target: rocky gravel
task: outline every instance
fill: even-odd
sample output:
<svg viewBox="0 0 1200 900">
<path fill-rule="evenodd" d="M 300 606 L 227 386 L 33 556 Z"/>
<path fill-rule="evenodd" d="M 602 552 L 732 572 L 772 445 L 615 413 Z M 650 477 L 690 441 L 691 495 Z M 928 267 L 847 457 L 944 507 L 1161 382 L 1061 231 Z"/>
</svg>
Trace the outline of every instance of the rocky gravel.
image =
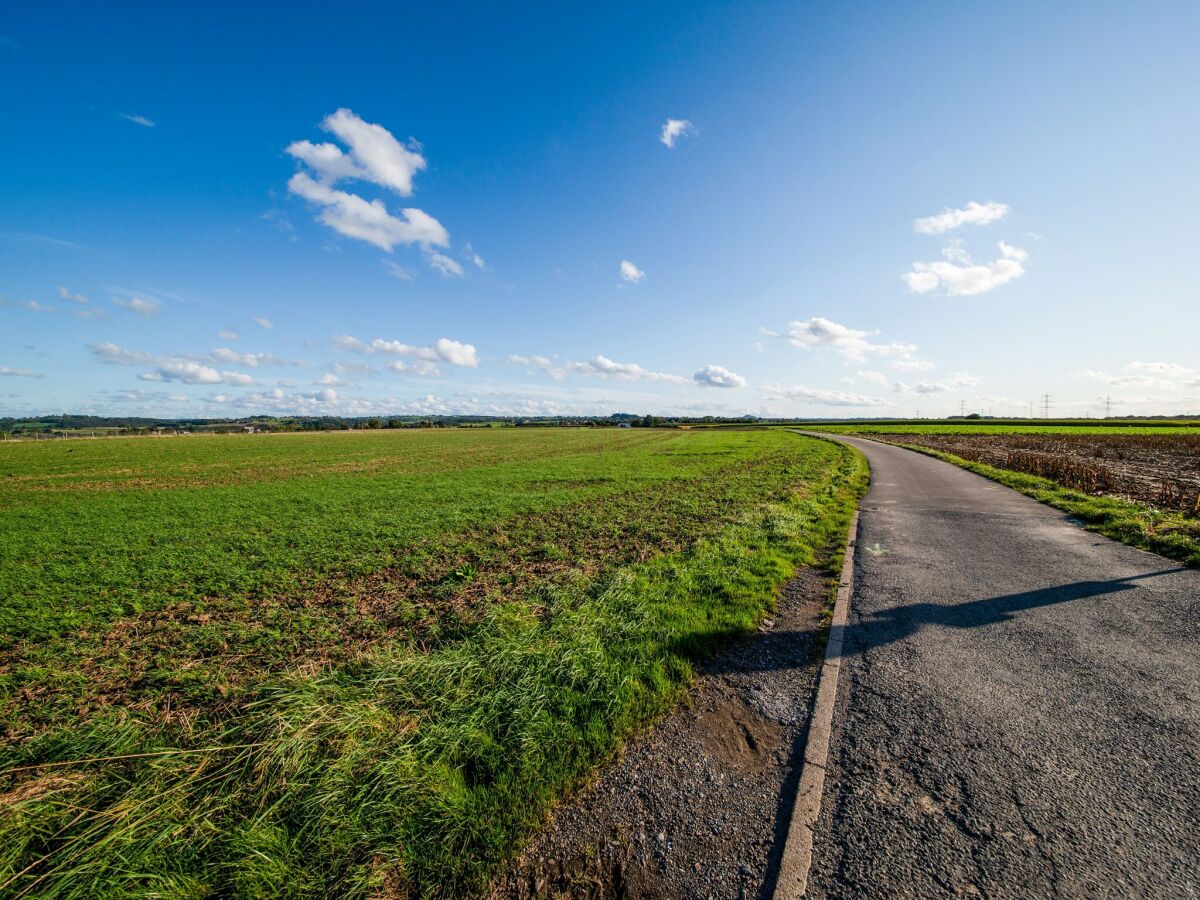
<svg viewBox="0 0 1200 900">
<path fill-rule="evenodd" d="M 593 783 L 557 809 L 552 820 L 496 882 L 493 898 L 568 897 L 607 898 L 770 898 L 799 773 L 800 756 L 815 689 L 822 610 L 829 595 L 829 578 L 815 570 L 803 570 L 783 589 L 775 612 L 754 635 L 731 647 L 702 668 L 685 705 L 628 743 L 622 755 L 602 768 Z"/>
</svg>

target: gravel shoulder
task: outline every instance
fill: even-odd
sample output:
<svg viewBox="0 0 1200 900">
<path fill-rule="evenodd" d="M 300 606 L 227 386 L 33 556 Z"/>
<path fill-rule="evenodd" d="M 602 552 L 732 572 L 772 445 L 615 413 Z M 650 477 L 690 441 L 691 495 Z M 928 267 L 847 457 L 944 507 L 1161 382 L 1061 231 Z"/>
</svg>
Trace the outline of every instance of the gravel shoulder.
<svg viewBox="0 0 1200 900">
<path fill-rule="evenodd" d="M 701 671 L 684 705 L 627 744 L 622 755 L 602 768 L 594 782 L 557 809 L 552 820 L 497 880 L 492 897 L 697 898 L 770 898 L 787 829 L 819 667 L 817 647 L 830 585 L 828 575 L 806 568 L 784 587 L 775 611 L 756 634 L 736 644 L 708 663 Z"/>
</svg>

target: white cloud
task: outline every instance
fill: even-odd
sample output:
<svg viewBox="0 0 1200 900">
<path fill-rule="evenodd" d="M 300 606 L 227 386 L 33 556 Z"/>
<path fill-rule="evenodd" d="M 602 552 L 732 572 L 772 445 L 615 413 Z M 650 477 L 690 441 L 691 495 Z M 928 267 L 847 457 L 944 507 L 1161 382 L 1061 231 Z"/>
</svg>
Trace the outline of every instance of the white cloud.
<svg viewBox="0 0 1200 900">
<path fill-rule="evenodd" d="M 255 317 L 254 322 L 261 327 L 269 330 L 275 327 L 273 323 L 268 319 L 264 317 Z"/>
<path fill-rule="evenodd" d="M 126 350 L 111 342 L 102 343 L 89 345 L 89 348 L 98 361 L 108 364 L 130 366 L 153 362 L 157 359 L 152 355 L 144 352 Z"/>
<path fill-rule="evenodd" d="M 963 209 L 945 209 L 942 213 L 932 216 L 916 219 L 913 224 L 914 230 L 920 234 L 939 235 L 967 224 L 986 225 L 1004 218 L 1010 210 L 1006 204 L 989 201 L 985 205 L 971 200 Z"/>
<path fill-rule="evenodd" d="M 223 340 L 232 341 L 239 339 L 239 335 L 236 331 L 228 330 L 222 330 L 217 333 L 217 336 Z"/>
<path fill-rule="evenodd" d="M 747 383 L 744 377 L 720 366 L 710 364 L 693 375 L 693 380 L 700 386 L 722 388 L 743 388 Z"/>
<path fill-rule="evenodd" d="M 140 115 L 125 113 L 117 113 L 118 116 L 136 124 L 149 128 L 155 127 L 155 122 L 146 117 Z"/>
<path fill-rule="evenodd" d="M 828 390 L 803 386 L 784 387 L 777 385 L 764 385 L 763 390 L 763 397 L 769 400 L 784 400 L 802 403 L 811 403 L 830 406 L 869 407 L 886 405 L 884 400 L 854 393 L 835 390 Z"/>
<path fill-rule="evenodd" d="M 433 363 L 443 361 L 460 367 L 477 367 L 479 363 L 476 348 L 470 344 L 442 337 L 429 346 L 416 346 L 393 340 L 375 339 L 369 344 L 349 335 L 339 335 L 334 338 L 334 344 L 337 349 L 360 353 L 366 355 L 377 354 L 411 357 Z"/>
<path fill-rule="evenodd" d="M 6 366 L 0 365 L 0 377 L 23 377 L 37 379 L 43 379 L 45 376 L 27 369 L 16 369 Z"/>
<path fill-rule="evenodd" d="M 367 242 L 390 253 L 397 244 L 449 245 L 449 236 L 446 230 L 436 219 L 419 209 L 407 208 L 400 211 L 403 218 L 398 218 L 390 214 L 381 200 L 368 201 L 358 195 L 336 190 L 313 179 L 305 173 L 299 171 L 289 180 L 288 187 L 291 192 L 323 207 L 319 216 L 320 220 L 340 234 Z"/>
<path fill-rule="evenodd" d="M 423 376 L 436 377 L 440 374 L 436 364 L 430 361 L 418 359 L 414 362 L 406 362 L 402 360 L 396 360 L 387 364 L 387 368 L 395 373 Z"/>
<path fill-rule="evenodd" d="M 1025 273 L 1024 262 L 1029 258 L 1025 251 L 1000 241 L 1001 258 L 985 264 L 974 264 L 965 253 L 955 255 L 955 261 L 914 262 L 912 271 L 902 276 L 911 293 L 926 294 L 942 289 L 950 296 L 967 296 L 985 293 L 1019 277 Z"/>
<path fill-rule="evenodd" d="M 468 242 L 465 247 L 465 252 L 467 257 L 471 263 L 481 270 L 485 270 L 487 267 L 485 262 L 481 256 L 473 249 L 472 245 Z"/>
<path fill-rule="evenodd" d="M 215 384 L 223 382 L 222 375 L 215 369 L 196 362 L 184 360 L 166 360 L 155 370 L 142 373 L 138 376 L 139 380 L 156 382 L 175 381 L 188 384 Z"/>
<path fill-rule="evenodd" d="M 114 297 L 113 303 L 138 315 L 147 318 L 155 316 L 160 312 L 162 307 L 159 302 L 139 297 L 124 298 Z"/>
<path fill-rule="evenodd" d="M 345 384 L 346 382 L 335 374 L 327 373 L 320 376 L 315 383 L 324 386 L 340 386 Z"/>
<path fill-rule="evenodd" d="M 58 291 L 60 297 L 65 301 L 77 304 L 86 304 L 89 302 L 87 297 L 79 293 L 73 293 L 64 286 L 59 286 Z"/>
<path fill-rule="evenodd" d="M 622 260 L 620 263 L 620 274 L 622 279 L 627 282 L 634 283 L 640 283 L 646 274 L 641 270 L 632 262 L 628 260 Z"/>
<path fill-rule="evenodd" d="M 411 281 L 414 276 L 413 272 L 391 260 L 385 258 L 380 261 L 386 270 L 392 277 L 405 281 Z"/>
<path fill-rule="evenodd" d="M 439 357 L 456 366 L 473 367 L 478 367 L 478 360 L 475 347 L 470 344 L 444 338 L 439 338 L 433 346 Z"/>
<path fill-rule="evenodd" d="M 1014 260 L 1018 262 L 1026 262 L 1028 259 L 1028 254 L 1025 250 L 1012 246 L 1002 240 L 997 243 L 1002 255 L 1006 259 Z"/>
<path fill-rule="evenodd" d="M 647 370 L 635 363 L 618 363 L 600 354 L 585 362 L 569 362 L 565 369 L 574 373 L 628 381 L 662 382 L 680 384 L 689 384 L 689 379 L 676 375 Z"/>
<path fill-rule="evenodd" d="M 540 369 L 556 381 L 560 381 L 564 379 L 567 373 L 565 369 L 557 365 L 550 359 L 544 356 L 532 356 L 510 355 L 507 359 L 509 363 L 520 366 Z"/>
<path fill-rule="evenodd" d="M 307 361 L 282 358 L 270 353 L 261 352 L 257 353 L 239 353 L 229 348 L 218 348 L 208 353 L 207 360 L 229 364 L 241 365 L 255 368 L 261 365 L 272 366 L 292 366 L 302 368 L 311 367 Z"/>
<path fill-rule="evenodd" d="M 321 126 L 336 136 L 350 149 L 346 152 L 332 143 L 314 144 L 308 141 L 296 141 L 286 149 L 289 154 L 309 168 L 314 175 L 298 171 L 288 182 L 289 191 L 322 207 L 319 220 L 342 235 L 364 241 L 389 252 L 398 244 L 418 244 L 426 246 L 449 246 L 449 235 L 440 222 L 420 209 L 402 208 L 399 218 L 392 214 L 381 200 L 368 200 L 356 194 L 334 189 L 334 185 L 343 180 L 367 181 L 387 188 L 404 197 L 412 195 L 414 175 L 426 168 L 426 161 L 415 145 L 406 146 L 380 125 L 366 122 L 344 107 L 326 118 Z"/>
<path fill-rule="evenodd" d="M 660 141 L 669 148 L 674 148 L 677 142 L 681 137 L 694 135 L 697 131 L 689 120 L 668 118 L 661 128 Z"/>
<path fill-rule="evenodd" d="M 871 355 L 907 357 L 916 352 L 917 345 L 895 342 L 875 344 L 867 340 L 869 333 L 850 328 L 822 317 L 814 317 L 804 321 L 794 321 L 789 324 L 787 333 L 790 341 L 794 346 L 807 350 L 830 348 L 849 362 L 863 362 Z"/>
<path fill-rule="evenodd" d="M 413 191 L 412 181 L 415 174 L 426 168 L 426 160 L 416 149 L 404 146 L 388 130 L 377 124 L 367 123 L 348 109 L 343 108 L 326 117 L 320 127 L 333 134 L 350 148 L 347 154 L 335 145 L 327 143 L 315 145 L 307 141 L 298 141 L 286 148 L 289 154 L 310 166 L 322 181 L 331 184 L 343 179 L 366 180 L 391 189 L 402 196 L 410 196 Z"/>
<path fill-rule="evenodd" d="M 428 255 L 428 262 L 431 268 L 438 272 L 444 277 L 449 277 L 462 278 L 464 275 L 463 267 L 456 261 L 445 255 L 437 252 L 430 252 Z"/>
</svg>

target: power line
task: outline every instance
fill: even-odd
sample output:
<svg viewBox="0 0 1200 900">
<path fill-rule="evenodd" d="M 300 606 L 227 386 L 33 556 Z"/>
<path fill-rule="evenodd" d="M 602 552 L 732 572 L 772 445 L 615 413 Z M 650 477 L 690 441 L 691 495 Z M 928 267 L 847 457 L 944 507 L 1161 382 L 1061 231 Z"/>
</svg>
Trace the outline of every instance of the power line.
<svg viewBox="0 0 1200 900">
<path fill-rule="evenodd" d="M 1051 395 L 1047 393 L 1041 399 L 1043 413 L 1043 417 L 1048 419 L 1052 401 Z"/>
</svg>

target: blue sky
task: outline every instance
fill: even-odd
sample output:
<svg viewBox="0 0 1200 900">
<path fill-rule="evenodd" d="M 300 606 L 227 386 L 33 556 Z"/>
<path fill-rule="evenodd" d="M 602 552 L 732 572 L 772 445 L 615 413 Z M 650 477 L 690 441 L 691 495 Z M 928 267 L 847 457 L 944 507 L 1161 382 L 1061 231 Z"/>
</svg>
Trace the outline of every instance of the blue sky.
<svg viewBox="0 0 1200 900">
<path fill-rule="evenodd" d="M 1199 7 L 1194 4 L 715 4 L 501 4 L 376 6 L 27 4 L 0 17 L 0 416 L 42 412 L 211 416 L 263 413 L 697 413 L 841 416 L 1028 412 L 1030 402 L 1049 392 L 1055 415 L 1095 415 L 1108 395 L 1115 413 L 1200 413 L 1195 210 L 1200 207 Z"/>
</svg>

